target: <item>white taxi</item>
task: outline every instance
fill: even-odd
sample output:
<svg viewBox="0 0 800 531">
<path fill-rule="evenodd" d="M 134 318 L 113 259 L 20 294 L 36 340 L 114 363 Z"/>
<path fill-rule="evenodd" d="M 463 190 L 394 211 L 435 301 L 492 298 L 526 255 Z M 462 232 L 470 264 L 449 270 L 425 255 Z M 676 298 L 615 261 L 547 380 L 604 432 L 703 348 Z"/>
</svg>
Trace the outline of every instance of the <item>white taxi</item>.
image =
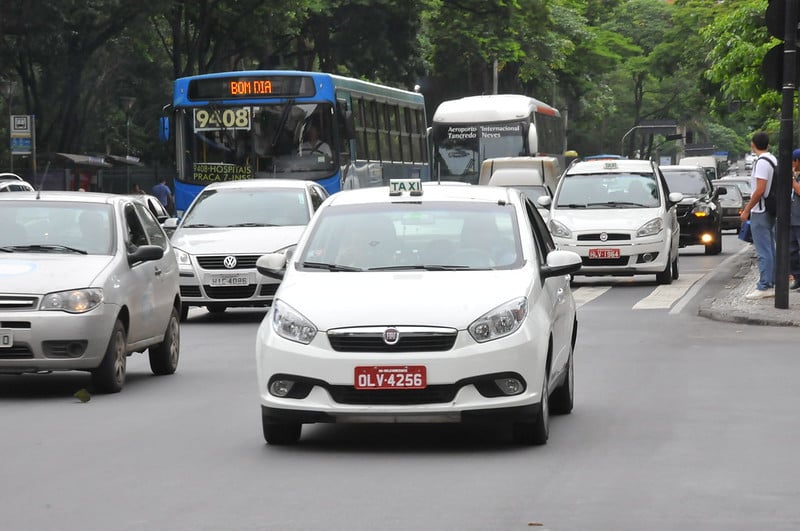
<svg viewBox="0 0 800 531">
<path fill-rule="evenodd" d="M 549 227 L 557 248 L 577 252 L 583 260 L 579 275 L 632 275 L 655 274 L 658 284 L 668 284 L 679 277 L 679 243 L 680 229 L 675 206 L 684 196 L 678 192 L 670 192 L 663 175 L 656 164 L 650 161 L 621 159 L 578 161 L 568 168 L 561 180 L 551 203 Z"/>
<path fill-rule="evenodd" d="M 385 187 L 340 192 L 326 199 L 292 252 L 265 254 L 256 263 L 260 273 L 282 279 L 273 303 L 258 330 L 256 345 L 257 371 L 264 439 L 271 444 L 292 444 L 300 439 L 302 423 L 347 422 L 401 423 L 478 421 L 512 423 L 515 441 L 525 444 L 544 444 L 549 436 L 549 413 L 569 413 L 573 405 L 573 352 L 577 331 L 576 312 L 568 277 L 580 268 L 580 257 L 573 252 L 556 250 L 543 219 L 531 201 L 517 189 L 485 186 L 436 186 L 416 180 L 398 180 Z"/>
</svg>

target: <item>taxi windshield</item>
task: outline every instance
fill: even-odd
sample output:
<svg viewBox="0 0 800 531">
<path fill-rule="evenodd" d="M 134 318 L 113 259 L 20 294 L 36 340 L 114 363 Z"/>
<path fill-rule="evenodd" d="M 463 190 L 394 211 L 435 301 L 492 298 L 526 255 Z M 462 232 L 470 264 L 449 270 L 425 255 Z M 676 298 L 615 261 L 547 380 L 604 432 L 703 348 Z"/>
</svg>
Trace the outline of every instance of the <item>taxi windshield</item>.
<svg viewBox="0 0 800 531">
<path fill-rule="evenodd" d="M 15 201 L 10 204 L 4 204 L 0 210 L 0 247 L 5 252 L 84 254 L 108 255 L 113 254 L 115 228 L 112 206 L 105 204 L 45 201 Z"/>
<path fill-rule="evenodd" d="M 298 262 L 301 268 L 328 271 L 369 271 L 413 269 L 438 270 L 512 269 L 521 267 L 523 260 L 519 231 L 512 205 L 476 202 L 447 202 L 401 203 L 366 205 L 347 205 L 330 207 L 322 211 Z"/>
<path fill-rule="evenodd" d="M 653 174 L 615 173 L 603 173 L 599 174 L 575 174 L 565 176 L 558 192 L 558 196 L 555 202 L 557 208 L 580 208 L 597 209 L 620 208 L 654 208 L 660 206 L 660 201 L 657 183 Z"/>
<path fill-rule="evenodd" d="M 204 190 L 187 212 L 182 224 L 182 228 L 207 228 L 257 226 L 287 226 L 306 225 L 309 219 L 309 213 L 304 188 L 242 188 L 220 190 L 208 189 Z"/>
</svg>

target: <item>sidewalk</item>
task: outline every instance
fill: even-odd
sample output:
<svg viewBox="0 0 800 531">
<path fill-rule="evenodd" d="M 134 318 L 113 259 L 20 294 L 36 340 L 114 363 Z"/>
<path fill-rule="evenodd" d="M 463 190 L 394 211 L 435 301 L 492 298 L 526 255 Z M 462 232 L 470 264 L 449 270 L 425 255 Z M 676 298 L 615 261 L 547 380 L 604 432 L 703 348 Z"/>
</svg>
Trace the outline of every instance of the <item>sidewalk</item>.
<svg viewBox="0 0 800 531">
<path fill-rule="evenodd" d="M 800 326 L 800 290 L 790 290 L 788 309 L 775 309 L 775 298 L 752 300 L 745 299 L 745 295 L 754 289 L 758 280 L 758 272 L 755 251 L 750 247 L 736 256 L 732 277 L 725 287 L 715 297 L 708 299 L 702 303 L 699 309 L 699 315 L 713 320 L 758 325 L 785 326 Z"/>
</svg>

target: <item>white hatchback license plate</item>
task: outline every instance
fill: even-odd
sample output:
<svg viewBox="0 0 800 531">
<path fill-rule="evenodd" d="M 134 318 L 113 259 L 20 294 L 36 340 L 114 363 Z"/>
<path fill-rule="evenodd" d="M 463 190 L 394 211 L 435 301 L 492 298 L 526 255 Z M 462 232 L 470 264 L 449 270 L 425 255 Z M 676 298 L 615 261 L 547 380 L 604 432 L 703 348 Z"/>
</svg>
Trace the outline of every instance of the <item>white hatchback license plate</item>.
<svg viewBox="0 0 800 531">
<path fill-rule="evenodd" d="M 620 249 L 616 248 L 600 248 L 596 249 L 589 249 L 589 259 L 611 259 L 620 258 Z"/>
<path fill-rule="evenodd" d="M 209 284 L 213 287 L 245 286 L 249 285 L 251 282 L 250 275 L 245 274 L 241 275 L 211 275 Z"/>
<path fill-rule="evenodd" d="M 0 329 L 0 349 L 5 348 L 11 348 L 13 345 L 13 334 L 12 330 L 8 329 Z"/>
</svg>

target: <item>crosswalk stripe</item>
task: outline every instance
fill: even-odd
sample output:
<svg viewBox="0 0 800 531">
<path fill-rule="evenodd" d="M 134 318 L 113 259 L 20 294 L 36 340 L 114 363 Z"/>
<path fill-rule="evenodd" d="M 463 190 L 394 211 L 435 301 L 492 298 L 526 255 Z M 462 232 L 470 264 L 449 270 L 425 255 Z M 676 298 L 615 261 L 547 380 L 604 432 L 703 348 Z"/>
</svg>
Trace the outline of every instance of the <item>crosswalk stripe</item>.
<svg viewBox="0 0 800 531">
<path fill-rule="evenodd" d="M 573 290 L 573 297 L 578 308 L 600 296 L 611 288 L 611 286 L 588 286 L 582 287 Z"/>
<path fill-rule="evenodd" d="M 651 294 L 637 302 L 632 309 L 669 309 L 675 301 L 679 299 L 696 282 L 704 275 L 698 274 L 683 274 L 670 285 L 661 285 L 654 289 Z"/>
</svg>

